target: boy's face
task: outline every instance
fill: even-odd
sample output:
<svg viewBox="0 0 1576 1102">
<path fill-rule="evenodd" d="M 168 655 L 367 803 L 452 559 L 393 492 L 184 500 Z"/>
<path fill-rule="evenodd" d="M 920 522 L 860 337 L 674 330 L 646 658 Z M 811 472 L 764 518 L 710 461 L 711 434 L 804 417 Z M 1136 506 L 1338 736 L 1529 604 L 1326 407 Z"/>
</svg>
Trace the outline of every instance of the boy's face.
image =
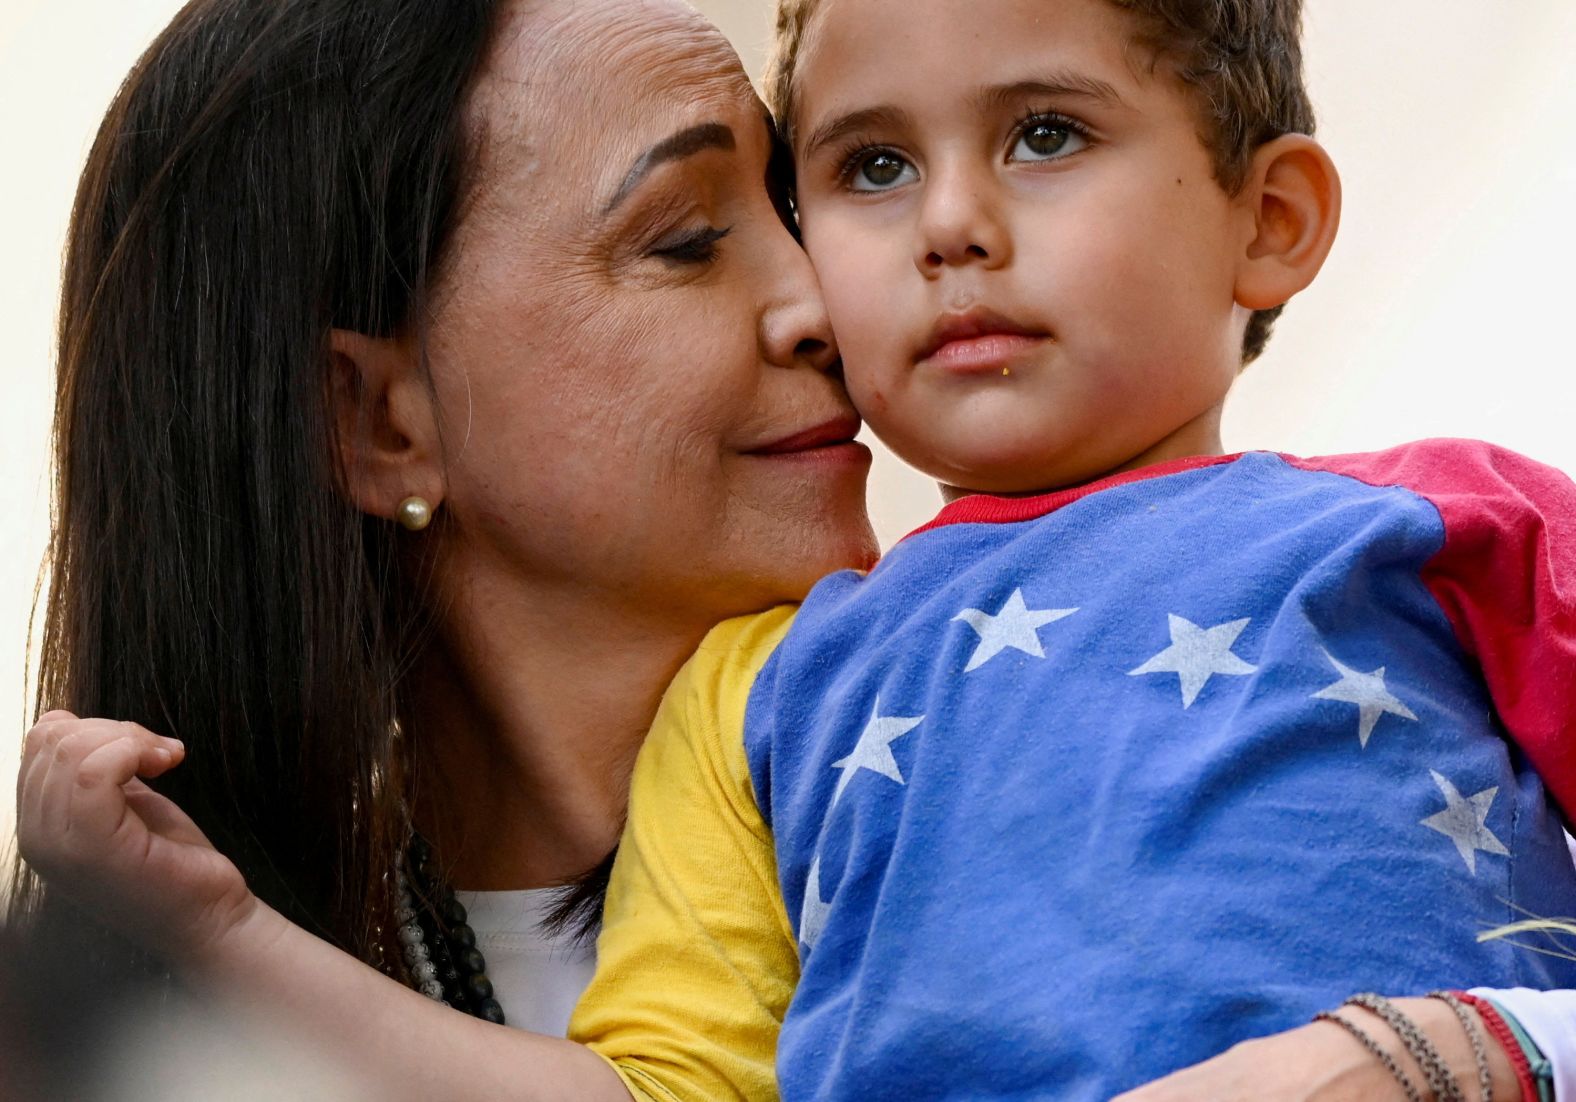
<svg viewBox="0 0 1576 1102">
<path fill-rule="evenodd" d="M 800 211 L 805 243 L 822 281 L 855 402 L 876 433 L 908 462 L 954 488 L 1000 493 L 1041 491 L 1166 458 L 1219 451 L 1219 409 L 1239 369 L 1242 337 L 1250 313 L 1233 301 L 1237 263 L 1254 238 L 1254 217 L 1216 183 L 1192 99 L 1135 39 L 1133 19 L 1106 0 L 825 0 L 800 55 L 795 135 Z"/>
</svg>

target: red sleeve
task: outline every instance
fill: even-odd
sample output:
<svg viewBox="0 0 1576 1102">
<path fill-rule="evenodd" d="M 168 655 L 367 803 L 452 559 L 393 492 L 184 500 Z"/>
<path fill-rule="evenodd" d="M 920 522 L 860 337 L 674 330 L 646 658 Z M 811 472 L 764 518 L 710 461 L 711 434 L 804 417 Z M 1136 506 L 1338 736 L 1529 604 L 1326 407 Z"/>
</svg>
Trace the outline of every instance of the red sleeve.
<svg viewBox="0 0 1576 1102">
<path fill-rule="evenodd" d="M 1502 723 L 1542 777 L 1569 822 L 1576 822 L 1576 485 L 1561 472 L 1504 449 L 1474 441 L 1432 440 L 1385 452 L 1304 460 L 1287 458 L 1294 466 L 1346 475 L 1372 485 L 1406 488 L 1434 504 L 1443 520 L 1444 544 L 1422 571 L 1423 580 L 1448 617 L 1463 648 L 1478 661 Z"/>
</svg>

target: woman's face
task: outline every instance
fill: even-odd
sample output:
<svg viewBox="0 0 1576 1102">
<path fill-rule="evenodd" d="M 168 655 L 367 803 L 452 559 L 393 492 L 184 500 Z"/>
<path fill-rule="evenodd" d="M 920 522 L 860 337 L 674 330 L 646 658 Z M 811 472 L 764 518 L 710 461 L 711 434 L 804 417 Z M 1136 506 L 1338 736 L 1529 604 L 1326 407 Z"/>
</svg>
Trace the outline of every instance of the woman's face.
<svg viewBox="0 0 1576 1102">
<path fill-rule="evenodd" d="M 472 574 L 524 576 L 572 590 L 593 586 L 642 607 L 719 618 L 803 595 L 816 578 L 836 568 L 870 563 L 875 547 L 863 506 L 869 452 L 848 442 L 859 425 L 840 380 L 830 331 L 809 263 L 782 223 L 767 184 L 771 146 L 763 109 L 722 35 L 692 12 L 663 0 L 550 0 L 507 12 L 469 108 L 477 138 L 473 182 L 435 299 L 429 355 L 445 451 L 445 555 L 465 557 Z"/>
</svg>

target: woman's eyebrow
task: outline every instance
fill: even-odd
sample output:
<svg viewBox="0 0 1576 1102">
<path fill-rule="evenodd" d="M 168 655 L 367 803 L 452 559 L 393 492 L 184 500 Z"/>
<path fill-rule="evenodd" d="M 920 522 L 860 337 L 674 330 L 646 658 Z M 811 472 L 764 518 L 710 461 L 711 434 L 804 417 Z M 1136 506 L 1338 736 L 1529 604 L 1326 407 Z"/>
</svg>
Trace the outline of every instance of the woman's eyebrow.
<svg viewBox="0 0 1576 1102">
<path fill-rule="evenodd" d="M 663 163 L 688 157 L 708 149 L 735 150 L 736 144 L 732 130 L 726 124 L 711 122 L 697 125 L 678 131 L 652 146 L 636 160 L 603 210 L 604 215 L 612 212 L 639 184 L 652 170 Z"/>
</svg>

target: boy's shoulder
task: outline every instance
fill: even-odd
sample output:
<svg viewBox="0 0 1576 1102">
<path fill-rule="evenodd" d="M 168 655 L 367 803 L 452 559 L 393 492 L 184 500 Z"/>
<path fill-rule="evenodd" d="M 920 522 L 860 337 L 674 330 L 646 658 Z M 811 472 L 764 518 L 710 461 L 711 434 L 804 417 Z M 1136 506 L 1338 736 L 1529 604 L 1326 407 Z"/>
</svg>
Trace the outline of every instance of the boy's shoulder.
<svg viewBox="0 0 1576 1102">
<path fill-rule="evenodd" d="M 1432 499 L 1436 495 L 1448 499 L 1513 496 L 1516 488 L 1553 500 L 1570 499 L 1576 490 L 1570 478 L 1559 470 L 1504 447 L 1478 440 L 1454 438 L 1432 438 L 1372 452 L 1313 457 L 1279 456 L 1298 469 L 1344 475 L 1374 486 L 1410 489 Z"/>
<path fill-rule="evenodd" d="M 1370 486 L 1405 490 L 1433 505 L 1443 527 L 1444 543 L 1432 569 L 1449 569 L 1451 563 L 1527 564 L 1553 556 L 1565 563 L 1569 571 L 1576 556 L 1576 484 L 1564 472 L 1506 448 L 1474 439 L 1428 439 L 1378 452 L 1301 459 L 1284 455 L 1285 462 L 1303 470 L 1344 476 Z"/>
<path fill-rule="evenodd" d="M 1436 505 L 1449 523 L 1487 514 L 1505 519 L 1537 513 L 1576 513 L 1576 485 L 1562 471 L 1503 447 L 1472 439 L 1434 438 L 1371 452 L 1309 457 L 1266 451 L 1182 458 L 1102 478 L 1088 484 L 1037 495 L 1009 498 L 977 494 L 952 502 L 909 537 L 961 524 L 1009 525 L 1036 521 L 1086 499 L 1129 491 L 1149 498 L 1188 491 L 1214 479 L 1229 480 L 1252 471 L 1260 487 L 1271 487 L 1304 474 L 1339 476 L 1372 488 L 1405 490 Z M 1235 502 L 1242 487 L 1233 486 L 1230 498 Z"/>
</svg>

